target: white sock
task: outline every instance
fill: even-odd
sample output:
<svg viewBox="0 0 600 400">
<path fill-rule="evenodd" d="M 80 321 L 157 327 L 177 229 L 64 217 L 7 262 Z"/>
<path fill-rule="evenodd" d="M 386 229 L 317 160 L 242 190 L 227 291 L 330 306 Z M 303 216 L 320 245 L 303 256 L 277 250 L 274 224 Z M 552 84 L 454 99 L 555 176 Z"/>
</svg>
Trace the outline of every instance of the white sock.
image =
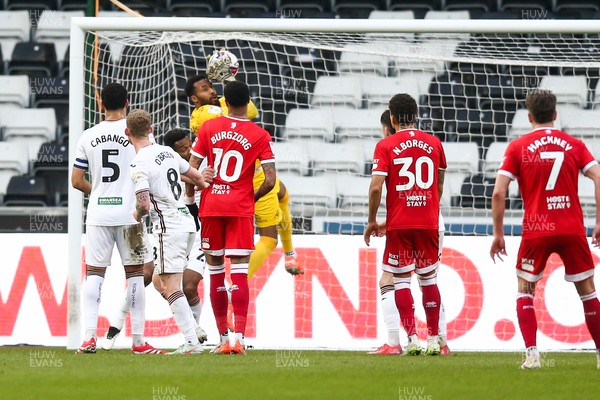
<svg viewBox="0 0 600 400">
<path fill-rule="evenodd" d="M 244 344 L 244 337 L 242 333 L 238 332 L 236 332 L 234 338 L 235 336 L 235 341 L 238 341 L 238 339 L 243 346 Z"/>
<path fill-rule="evenodd" d="M 295 250 L 292 250 L 288 252 L 285 252 L 285 256 L 288 257 L 294 257 L 295 259 L 296 255 L 296 254 Z"/>
<path fill-rule="evenodd" d="M 96 275 L 87 275 L 84 291 L 84 316 L 86 332 L 85 340 L 87 341 L 92 338 L 96 338 L 96 334 L 98 318 L 98 311 L 101 298 L 101 291 L 104 277 Z"/>
<path fill-rule="evenodd" d="M 199 324 L 201 311 L 201 305 L 202 307 L 201 301 L 198 301 L 198 303 L 194 305 L 190 305 L 191 310 L 193 315 L 193 317 L 197 324 Z"/>
<path fill-rule="evenodd" d="M 533 356 L 539 357 L 539 353 L 537 348 L 536 346 L 532 346 L 526 349 L 526 353 L 528 357 Z"/>
<path fill-rule="evenodd" d="M 184 337 L 186 342 L 195 345 L 199 344 L 195 331 L 196 324 L 195 323 L 188 303 L 182 291 L 179 290 L 175 292 L 168 297 L 168 301 L 174 316 L 174 318 Z"/>
<path fill-rule="evenodd" d="M 419 340 L 417 334 L 416 334 L 409 336 L 409 343 L 410 343 L 414 342 L 419 343 Z"/>
<path fill-rule="evenodd" d="M 132 276 L 127 279 L 127 300 L 131 315 L 131 320 L 133 343 L 136 346 L 140 346 L 144 344 L 143 333 L 144 333 L 145 313 L 145 290 L 143 272 L 138 276 Z"/>
<path fill-rule="evenodd" d="M 227 332 L 220 335 L 220 344 L 225 344 L 223 343 L 229 342 L 229 337 Z"/>
<path fill-rule="evenodd" d="M 438 331 L 440 347 L 444 347 L 447 343 L 447 327 L 445 309 L 443 302 L 440 302 L 439 320 L 439 324 Z"/>
<path fill-rule="evenodd" d="M 391 290 L 382 295 L 381 300 L 384 321 L 386 325 L 388 334 L 387 344 L 391 346 L 398 346 L 400 342 L 399 334 L 400 336 L 400 317 L 395 301 L 395 291 Z"/>
<path fill-rule="evenodd" d="M 120 332 L 123 328 L 126 317 L 129 312 L 129 304 L 127 294 L 123 299 L 119 308 L 119 310 L 114 318 L 110 321 L 110 325 L 118 329 L 119 329 Z"/>
</svg>

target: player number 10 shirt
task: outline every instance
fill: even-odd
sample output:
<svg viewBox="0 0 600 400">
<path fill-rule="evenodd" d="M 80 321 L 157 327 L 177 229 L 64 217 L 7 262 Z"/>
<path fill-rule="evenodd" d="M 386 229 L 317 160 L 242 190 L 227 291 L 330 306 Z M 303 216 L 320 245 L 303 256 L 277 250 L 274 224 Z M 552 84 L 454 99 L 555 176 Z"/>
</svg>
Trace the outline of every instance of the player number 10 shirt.
<svg viewBox="0 0 600 400">
<path fill-rule="evenodd" d="M 440 210 L 438 184 L 438 170 L 446 170 L 446 158 L 441 142 L 437 137 L 417 129 L 405 129 L 379 141 L 375 148 L 374 155 L 372 174 L 386 176 L 387 195 L 386 199 L 387 215 L 386 221 L 388 230 L 404 229 L 439 229 L 439 214 Z"/>
<path fill-rule="evenodd" d="M 543 236 L 565 234 L 578 234 L 585 235 L 582 212 L 578 195 L 578 180 L 580 171 L 584 173 L 597 162 L 581 140 L 575 138 L 562 131 L 552 128 L 539 128 L 509 143 L 498 173 L 517 180 L 525 208 L 522 236 L 531 238 Z"/>
<path fill-rule="evenodd" d="M 196 157 L 208 159 L 208 165 L 214 167 L 216 175 L 211 185 L 202 191 L 200 207 L 200 216 L 229 216 L 250 217 L 254 216 L 254 198 L 253 179 L 256 159 L 264 163 L 275 162 L 275 158 L 272 148 L 272 142 L 269 133 L 251 121 L 227 116 L 224 116 L 207 121 L 201 126 L 191 151 Z"/>
</svg>

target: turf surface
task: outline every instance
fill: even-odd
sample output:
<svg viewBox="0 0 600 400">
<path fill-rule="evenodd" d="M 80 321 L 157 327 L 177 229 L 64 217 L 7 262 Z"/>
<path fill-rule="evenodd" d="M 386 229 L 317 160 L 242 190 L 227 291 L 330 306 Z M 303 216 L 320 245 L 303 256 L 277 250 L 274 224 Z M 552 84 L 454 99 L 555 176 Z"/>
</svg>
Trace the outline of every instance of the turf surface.
<svg viewBox="0 0 600 400">
<path fill-rule="evenodd" d="M 152 400 L 233 399 L 379 399 L 402 400 L 481 399 L 600 399 L 600 371 L 596 369 L 596 356 L 591 353 L 544 353 L 542 370 L 520 371 L 521 353 L 456 353 L 446 357 L 370 356 L 360 352 L 336 351 L 281 351 L 249 350 L 247 356 L 202 354 L 190 356 L 134 356 L 125 350 L 101 351 L 95 354 L 76 354 L 63 348 L 23 347 L 1 347 L 0 352 L 0 399 L 141 399 Z"/>
</svg>

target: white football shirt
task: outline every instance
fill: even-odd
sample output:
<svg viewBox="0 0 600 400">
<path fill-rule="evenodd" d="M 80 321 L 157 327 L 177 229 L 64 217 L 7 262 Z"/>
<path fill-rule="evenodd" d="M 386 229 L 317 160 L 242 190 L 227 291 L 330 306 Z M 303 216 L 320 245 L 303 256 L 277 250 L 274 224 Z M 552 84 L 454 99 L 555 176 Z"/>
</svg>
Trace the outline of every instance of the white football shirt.
<svg viewBox="0 0 600 400">
<path fill-rule="evenodd" d="M 196 227 L 192 217 L 183 201 L 185 187 L 181 183 L 181 175 L 187 173 L 190 167 L 188 163 L 169 147 L 156 144 L 153 144 L 140 149 L 137 154 L 131 162 L 131 177 L 135 187 L 135 193 L 149 189 L 151 206 L 150 215 L 155 233 L 176 232 L 196 232 Z"/>
<path fill-rule="evenodd" d="M 104 121 L 84 131 L 78 142 L 74 167 L 89 172 L 92 186 L 87 212 L 86 225 L 109 226 L 128 225 L 137 223 L 133 217 L 135 202 L 133 187 L 128 171 L 129 164 L 135 155 L 135 150 L 125 134 L 126 120 L 122 119 L 115 121 Z"/>
</svg>

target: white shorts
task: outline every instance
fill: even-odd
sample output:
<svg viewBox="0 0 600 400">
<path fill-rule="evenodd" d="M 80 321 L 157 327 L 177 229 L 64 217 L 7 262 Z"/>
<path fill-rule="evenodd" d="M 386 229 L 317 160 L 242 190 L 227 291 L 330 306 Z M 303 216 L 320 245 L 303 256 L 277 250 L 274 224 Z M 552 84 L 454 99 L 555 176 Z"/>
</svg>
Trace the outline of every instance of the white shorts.
<svg viewBox="0 0 600 400">
<path fill-rule="evenodd" d="M 116 243 L 123 265 L 126 266 L 138 265 L 152 261 L 153 256 L 145 225 L 142 223 L 137 224 L 116 226 L 102 226 L 88 225 L 86 233 L 85 261 L 87 265 L 98 267 L 110 267 L 113 250 Z"/>
<path fill-rule="evenodd" d="M 155 273 L 159 274 L 172 273 L 182 273 L 188 262 L 188 257 L 192 248 L 194 241 L 195 232 L 172 232 L 170 233 L 154 233 L 152 238 L 155 257 Z"/>
<path fill-rule="evenodd" d="M 190 253 L 189 258 L 186 269 L 188 269 L 196 272 L 202 276 L 204 276 L 204 274 L 206 263 L 205 259 L 204 252 L 201 248 L 201 242 L 199 233 L 195 233 L 193 247 Z"/>
</svg>

